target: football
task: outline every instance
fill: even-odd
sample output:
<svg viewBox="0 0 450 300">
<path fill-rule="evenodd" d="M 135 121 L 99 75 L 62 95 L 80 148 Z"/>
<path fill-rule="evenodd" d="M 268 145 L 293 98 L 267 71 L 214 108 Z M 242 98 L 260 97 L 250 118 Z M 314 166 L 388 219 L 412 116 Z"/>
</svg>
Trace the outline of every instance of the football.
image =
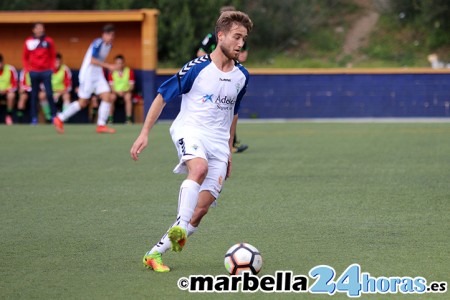
<svg viewBox="0 0 450 300">
<path fill-rule="evenodd" d="M 245 271 L 249 271 L 253 274 L 258 274 L 262 267 L 262 257 L 258 249 L 251 245 L 247 243 L 238 243 L 229 248 L 225 255 L 224 263 L 227 270 L 231 275 L 239 275 Z"/>
</svg>

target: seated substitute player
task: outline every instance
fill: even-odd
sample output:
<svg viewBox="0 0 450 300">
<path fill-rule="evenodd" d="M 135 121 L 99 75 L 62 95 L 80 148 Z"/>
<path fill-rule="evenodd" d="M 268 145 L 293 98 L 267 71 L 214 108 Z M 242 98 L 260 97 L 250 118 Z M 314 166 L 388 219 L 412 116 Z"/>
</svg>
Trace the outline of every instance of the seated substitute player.
<svg viewBox="0 0 450 300">
<path fill-rule="evenodd" d="M 217 39 L 214 31 L 207 34 L 201 42 L 196 52 L 196 57 L 201 57 L 206 54 L 212 53 L 217 46 Z M 237 135 L 235 132 L 233 139 L 233 146 L 232 153 L 240 153 L 248 149 L 248 144 L 241 144 L 237 139 Z M 242 63 L 246 61 L 248 56 L 248 45 L 245 41 L 238 58 L 238 62 Z M 220 14 L 227 11 L 236 11 L 235 6 L 225 6 L 220 9 Z"/>
<path fill-rule="evenodd" d="M 26 104 L 30 96 L 32 88 L 31 87 L 31 80 L 29 74 L 26 70 L 22 70 L 20 74 L 19 91 L 19 98 L 17 106 L 17 118 L 20 124 L 24 122 Z"/>
<path fill-rule="evenodd" d="M 62 63 L 62 56 L 60 53 L 56 53 L 55 68 L 53 72 L 51 80 L 52 84 L 54 102 L 59 106 L 59 103 L 61 103 L 62 111 L 65 111 L 71 102 L 71 97 L 70 93 L 72 89 L 72 75 L 70 69 L 66 65 Z M 45 97 L 45 93 L 41 91 L 40 98 Z"/>
<path fill-rule="evenodd" d="M 108 80 L 112 90 L 111 97 L 111 105 L 110 114 L 108 122 L 113 123 L 114 105 L 115 101 L 119 98 L 123 99 L 125 103 L 126 123 L 131 125 L 132 121 L 132 94 L 134 87 L 135 82 L 134 77 L 134 71 L 125 65 L 125 60 L 123 55 L 116 55 L 115 60 L 116 70 L 109 73 Z"/>
<path fill-rule="evenodd" d="M 115 30 L 113 24 L 108 24 L 103 27 L 103 32 L 101 37 L 94 40 L 90 45 L 85 55 L 79 74 L 78 100 L 71 103 L 66 110 L 58 114 L 54 121 L 55 127 L 58 133 L 64 133 L 64 122 L 72 116 L 88 105 L 88 101 L 93 93 L 97 94 L 102 100 L 99 107 L 97 125 L 96 133 L 115 133 L 115 129 L 107 127 L 106 124 L 109 114 L 111 103 L 110 89 L 103 72 L 102 68 L 106 68 L 113 72 L 116 68 L 114 64 L 109 64 L 104 62 L 110 51 L 115 34 Z"/>
<path fill-rule="evenodd" d="M 6 100 L 6 112 L 5 121 L 6 125 L 13 125 L 13 120 L 12 116 L 16 97 L 16 93 L 18 84 L 18 78 L 16 69 L 11 65 L 4 63 L 4 59 L 2 54 L 0 54 L 0 99 Z"/>
<path fill-rule="evenodd" d="M 178 202 L 178 215 L 175 222 L 157 244 L 145 254 L 143 261 L 145 265 L 157 272 L 167 272 L 171 269 L 163 264 L 161 255 L 170 248 L 176 252 L 181 251 L 188 237 L 196 231 L 201 220 L 218 197 L 224 181 L 231 173 L 231 156 L 232 140 L 237 122 L 240 103 L 246 91 L 250 73 L 236 60 L 253 24 L 249 17 L 244 13 L 237 11 L 223 13 L 216 22 L 218 46 L 211 54 L 190 61 L 175 75 L 161 85 L 146 117 L 143 127 L 130 152 L 132 158 L 138 161 L 138 156 L 148 144 L 148 136 L 166 103 L 182 95 L 181 109 L 170 129 L 170 134 L 178 152 L 179 162 L 173 173 L 187 173 L 187 177 L 181 184 Z"/>
</svg>

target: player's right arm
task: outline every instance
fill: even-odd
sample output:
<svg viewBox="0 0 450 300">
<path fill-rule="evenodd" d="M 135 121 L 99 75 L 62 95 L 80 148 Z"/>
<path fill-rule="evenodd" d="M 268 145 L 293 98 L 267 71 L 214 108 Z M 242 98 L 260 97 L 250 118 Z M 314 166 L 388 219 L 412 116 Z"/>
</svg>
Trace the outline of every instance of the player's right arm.
<svg viewBox="0 0 450 300">
<path fill-rule="evenodd" d="M 91 64 L 99 66 L 107 69 L 111 71 L 111 72 L 115 70 L 116 70 L 116 66 L 113 64 L 106 63 L 102 61 L 97 59 L 94 57 L 92 57 L 91 60 Z"/>
<path fill-rule="evenodd" d="M 22 59 L 23 67 L 24 70 L 28 70 L 29 68 L 29 64 L 28 66 L 29 60 L 29 56 L 30 52 L 26 44 L 26 40 L 23 47 Z"/>
<path fill-rule="evenodd" d="M 148 143 L 148 136 L 150 132 L 160 115 L 166 103 L 163 98 L 161 94 L 158 94 L 154 100 L 149 110 L 145 119 L 143 127 L 138 137 L 135 141 L 130 151 L 131 158 L 136 161 L 138 160 L 138 156 L 146 147 Z"/>
<path fill-rule="evenodd" d="M 97 39 L 91 44 L 92 50 L 92 55 L 90 63 L 97 66 L 108 69 L 112 72 L 112 71 L 116 70 L 116 66 L 113 64 L 105 63 L 104 61 L 100 60 L 100 50 L 103 43 L 101 39 Z"/>
<path fill-rule="evenodd" d="M 166 103 L 171 101 L 180 95 L 186 93 L 190 90 L 199 71 L 195 68 L 200 62 L 195 63 L 192 61 L 187 64 L 176 74 L 162 84 L 158 90 L 158 94 L 154 100 L 148 112 L 142 129 L 140 134 L 134 143 L 130 151 L 131 156 L 134 161 L 138 160 L 138 156 L 143 149 L 147 146 L 148 140 L 148 135 L 156 121 L 159 117 Z M 204 62 L 207 62 L 205 58 Z"/>
</svg>

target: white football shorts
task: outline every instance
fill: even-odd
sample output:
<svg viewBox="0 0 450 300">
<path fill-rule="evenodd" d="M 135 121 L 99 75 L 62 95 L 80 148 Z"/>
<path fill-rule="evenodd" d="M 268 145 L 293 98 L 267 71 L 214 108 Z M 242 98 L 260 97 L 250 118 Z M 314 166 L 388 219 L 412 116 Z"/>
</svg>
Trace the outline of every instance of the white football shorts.
<svg viewBox="0 0 450 300">
<path fill-rule="evenodd" d="M 187 167 L 185 163 L 187 161 L 194 158 L 202 158 L 208 161 L 208 172 L 206 177 L 200 188 L 200 191 L 209 191 L 217 199 L 221 191 L 227 173 L 228 157 L 219 159 L 209 151 L 214 150 L 214 146 L 210 147 L 199 139 L 194 137 L 186 137 L 176 140 L 175 138 L 173 141 L 177 149 L 179 160 L 178 164 L 173 171 L 175 173 L 187 173 Z M 215 206 L 214 202 L 213 206 Z"/>
<path fill-rule="evenodd" d="M 90 99 L 91 95 L 94 93 L 97 95 L 99 95 L 106 92 L 110 92 L 110 88 L 108 84 L 108 83 L 103 75 L 99 76 L 97 76 L 90 78 L 83 78 L 80 82 L 78 93 L 78 97 L 84 99 Z"/>
</svg>

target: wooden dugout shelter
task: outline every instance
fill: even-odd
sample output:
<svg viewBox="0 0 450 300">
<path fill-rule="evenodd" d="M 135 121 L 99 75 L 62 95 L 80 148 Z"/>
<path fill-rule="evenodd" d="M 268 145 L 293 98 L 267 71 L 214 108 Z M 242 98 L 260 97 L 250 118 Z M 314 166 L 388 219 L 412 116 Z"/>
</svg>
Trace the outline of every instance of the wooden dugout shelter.
<svg viewBox="0 0 450 300">
<path fill-rule="evenodd" d="M 79 70 L 84 56 L 91 42 L 102 34 L 102 28 L 104 24 L 111 23 L 115 25 L 116 35 L 111 52 L 106 61 L 112 63 L 114 57 L 118 54 L 124 55 L 127 65 L 136 71 L 136 86 L 143 94 L 146 109 L 148 108 L 155 94 L 155 78 L 157 63 L 157 19 L 159 11 L 155 9 L 143 9 L 141 10 L 107 11 L 20 11 L 0 12 L 0 51 L 3 55 L 6 63 L 15 66 L 18 70 L 22 69 L 22 50 L 25 39 L 32 34 L 32 24 L 36 22 L 44 23 L 47 35 L 54 39 L 57 52 L 62 53 L 64 63 L 74 70 Z"/>
</svg>

